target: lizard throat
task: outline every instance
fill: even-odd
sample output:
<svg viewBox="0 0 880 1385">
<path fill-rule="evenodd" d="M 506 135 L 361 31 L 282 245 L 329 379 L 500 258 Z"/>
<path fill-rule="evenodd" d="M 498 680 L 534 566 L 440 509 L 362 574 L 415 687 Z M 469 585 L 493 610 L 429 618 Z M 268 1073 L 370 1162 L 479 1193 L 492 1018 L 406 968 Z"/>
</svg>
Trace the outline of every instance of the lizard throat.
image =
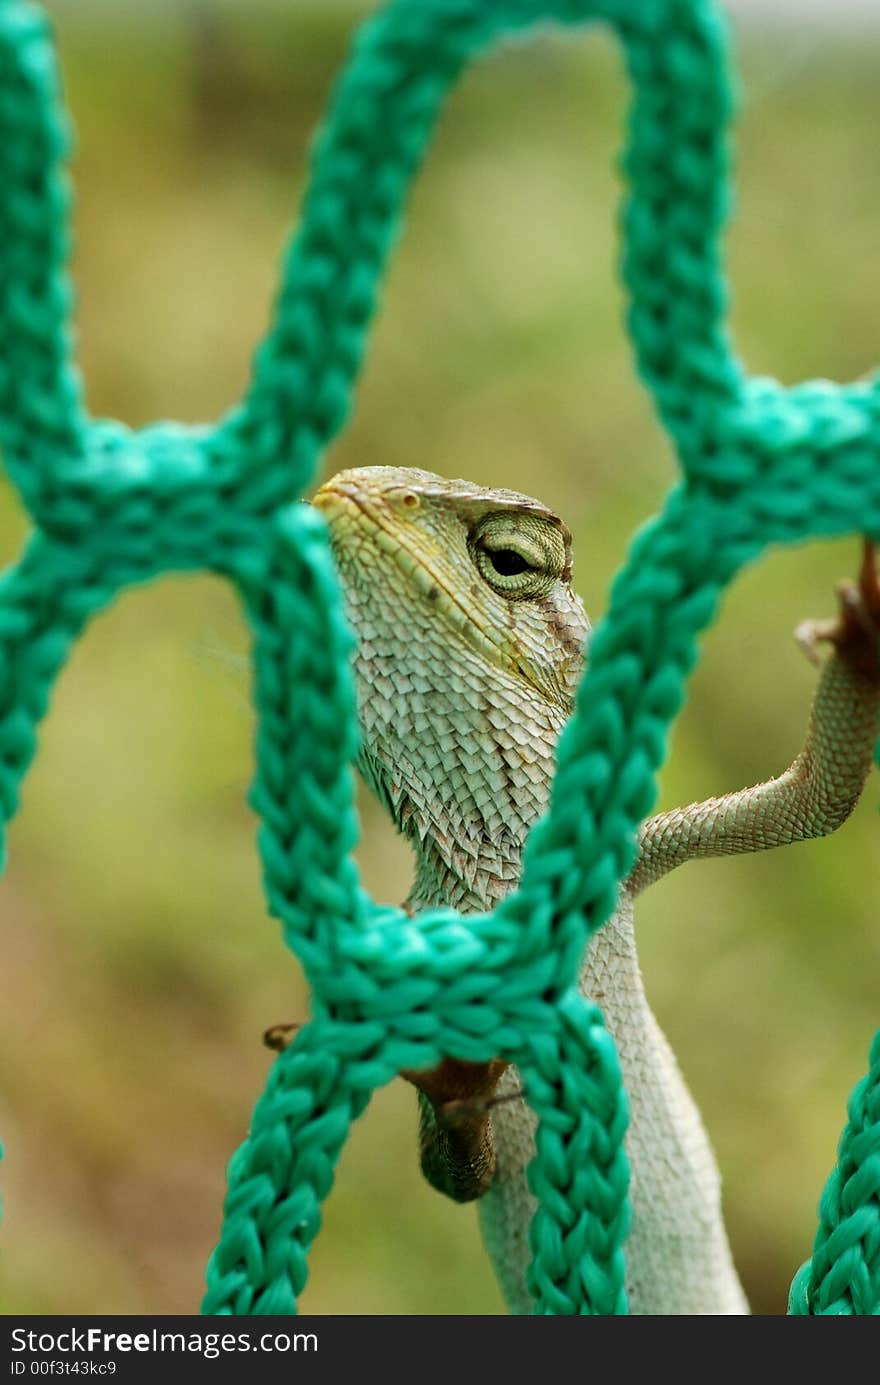
<svg viewBox="0 0 880 1385">
<path fill-rule="evenodd" d="M 414 909 L 448 904 L 466 913 L 490 909 L 513 889 L 520 878 L 522 853 L 529 830 L 547 807 L 555 760 L 555 745 L 565 716 L 524 717 L 522 699 L 510 698 L 509 712 L 490 707 L 491 719 L 479 700 L 444 708 L 410 688 L 405 707 L 397 706 L 387 718 L 374 694 L 375 671 L 359 676 L 365 741 L 358 767 L 414 850 L 416 878 L 406 904 Z M 361 692 L 369 677 L 370 691 Z"/>
</svg>

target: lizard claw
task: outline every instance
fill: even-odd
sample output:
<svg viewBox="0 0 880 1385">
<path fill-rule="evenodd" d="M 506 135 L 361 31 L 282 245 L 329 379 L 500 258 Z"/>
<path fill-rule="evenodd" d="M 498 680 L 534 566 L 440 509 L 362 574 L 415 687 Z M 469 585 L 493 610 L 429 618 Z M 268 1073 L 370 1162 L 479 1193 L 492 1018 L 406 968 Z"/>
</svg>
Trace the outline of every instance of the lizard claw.
<svg viewBox="0 0 880 1385">
<path fill-rule="evenodd" d="M 811 663 L 817 666 L 821 663 L 818 648 L 820 642 L 830 639 L 836 622 L 830 620 L 822 621 L 807 619 L 798 624 L 794 631 L 795 640 Z"/>
<path fill-rule="evenodd" d="M 818 646 L 822 641 L 832 644 L 840 657 L 858 671 L 874 679 L 880 678 L 880 654 L 877 649 L 880 638 L 880 577 L 877 570 L 876 549 L 873 541 L 865 537 L 858 581 L 844 579 L 836 585 L 840 611 L 836 618 L 822 621 L 806 620 L 796 628 L 794 637 L 812 663 L 819 663 Z"/>
<path fill-rule="evenodd" d="M 859 577 L 858 589 L 862 608 L 868 615 L 872 629 L 875 633 L 880 624 L 880 573 L 878 575 L 876 547 L 874 540 L 864 537 L 863 542 L 863 554 Z"/>
<path fill-rule="evenodd" d="M 265 1046 L 277 1052 L 282 1052 L 288 1048 L 294 1040 L 296 1034 L 302 1026 L 296 1022 L 286 1022 L 273 1025 L 265 1030 L 262 1036 L 262 1041 Z"/>
</svg>

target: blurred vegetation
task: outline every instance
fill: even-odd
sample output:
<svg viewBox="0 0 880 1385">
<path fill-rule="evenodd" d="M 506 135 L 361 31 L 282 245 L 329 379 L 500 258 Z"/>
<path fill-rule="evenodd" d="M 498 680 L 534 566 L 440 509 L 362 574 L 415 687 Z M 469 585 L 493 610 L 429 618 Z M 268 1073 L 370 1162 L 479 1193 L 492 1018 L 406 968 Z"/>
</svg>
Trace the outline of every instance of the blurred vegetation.
<svg viewBox="0 0 880 1385">
<path fill-rule="evenodd" d="M 6 1312 L 183 1312 L 197 1307 L 205 1259 L 217 1235 L 226 1160 L 241 1139 L 270 1061 L 259 1040 L 267 1023 L 308 1013 L 302 976 L 265 913 L 245 794 L 251 770 L 246 631 L 231 594 L 214 579 L 166 580 L 128 596 L 90 629 L 60 683 L 12 835 L 10 869 L 0 891 L 4 924 L 0 1054 L 5 1222 L 0 1302 Z M 600 32 L 567 42 L 551 35 L 496 51 L 467 76 L 442 122 L 388 286 L 353 423 L 326 465 L 409 464 L 539 493 L 575 530 L 578 588 L 596 614 L 631 533 L 657 506 L 674 476 L 673 458 L 631 370 L 615 268 L 616 159 L 626 90 L 615 46 Z M 283 234 L 298 202 L 311 135 L 363 4 L 203 3 L 93 5 L 56 0 L 64 73 L 78 132 L 76 233 L 80 347 L 91 409 L 138 423 L 160 416 L 212 418 L 240 393 L 271 297 Z M 661 884 L 640 904 L 638 929 L 649 994 L 702 1108 L 722 1165 L 731 1238 L 755 1310 L 783 1312 L 790 1275 L 811 1249 L 817 1199 L 878 1015 L 876 775 L 854 819 L 837 837 L 750 859 L 694 865 Z M 730 241 L 737 343 L 753 370 L 783 378 L 859 376 L 875 362 L 880 167 L 871 155 L 880 32 L 843 36 L 825 29 L 747 29 L 738 42 L 747 91 L 739 123 L 739 207 Z M 378 1095 L 344 1152 L 302 1307 L 314 1313 L 498 1312 L 501 1301 L 478 1243 L 473 1208 L 456 1208 L 430 1192 L 417 1171 L 413 1093 L 399 1081 Z M 831 611 L 833 580 L 853 570 L 858 547 L 850 541 L 776 554 L 738 582 L 708 639 L 662 782 L 663 804 L 685 801 L 778 773 L 800 745 L 815 676 L 789 638 L 797 620 Z M 397 902 L 408 889 L 408 853 L 364 797 L 362 871 L 376 895 Z M 26 528 L 14 496 L 0 489 L 0 552 L 11 561 Z"/>
</svg>

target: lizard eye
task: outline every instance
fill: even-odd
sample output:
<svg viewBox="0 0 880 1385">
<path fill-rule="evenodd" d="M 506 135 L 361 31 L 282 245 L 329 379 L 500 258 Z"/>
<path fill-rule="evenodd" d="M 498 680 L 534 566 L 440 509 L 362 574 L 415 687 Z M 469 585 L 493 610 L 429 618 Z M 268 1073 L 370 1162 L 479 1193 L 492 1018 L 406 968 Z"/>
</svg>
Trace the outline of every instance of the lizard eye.
<svg viewBox="0 0 880 1385">
<path fill-rule="evenodd" d="M 503 512 L 485 516 L 470 535 L 469 546 L 472 558 L 481 577 L 496 593 L 507 598 L 520 600 L 537 599 L 547 594 L 562 573 L 566 562 L 565 542 L 557 528 L 534 516 Z"/>
<path fill-rule="evenodd" d="M 520 574 L 528 568 L 528 561 L 513 548 L 494 550 L 485 550 L 488 559 L 497 574 L 501 576 L 512 576 Z"/>
</svg>

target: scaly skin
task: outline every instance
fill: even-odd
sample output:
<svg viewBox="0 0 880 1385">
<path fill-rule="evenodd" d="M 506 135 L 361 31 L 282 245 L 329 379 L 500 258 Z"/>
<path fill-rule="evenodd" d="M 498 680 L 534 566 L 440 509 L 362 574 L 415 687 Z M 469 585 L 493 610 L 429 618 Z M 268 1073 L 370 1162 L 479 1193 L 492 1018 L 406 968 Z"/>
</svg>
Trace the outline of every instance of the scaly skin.
<svg viewBox="0 0 880 1385">
<path fill-rule="evenodd" d="M 321 488 L 314 500 L 327 521 L 357 645 L 355 663 L 362 738 L 360 769 L 416 852 L 416 879 L 406 905 L 414 910 L 443 903 L 471 913 L 489 909 L 517 884 L 525 835 L 547 805 L 557 737 L 568 715 L 584 661 L 590 622 L 571 586 L 571 539 L 563 523 L 535 499 L 413 470 L 377 467 L 343 472 Z M 689 858 L 754 850 L 827 833 L 841 823 L 857 800 L 870 764 L 880 699 L 876 632 L 880 602 L 872 555 L 867 552 L 860 585 L 842 588 L 842 617 L 831 625 L 801 628 L 804 644 L 830 639 L 834 647 L 822 674 L 804 747 L 789 771 L 767 784 L 652 818 L 641 829 L 638 860 L 614 916 L 589 944 L 580 979 L 582 989 L 601 1005 L 617 1044 L 632 1111 L 627 1146 L 631 1166 L 632 1230 L 627 1246 L 627 1288 L 633 1313 L 746 1313 L 721 1218 L 719 1175 L 701 1120 L 645 998 L 632 928 L 632 897 L 647 884 Z M 502 1060 L 480 1065 L 447 1060 L 429 1072 L 404 1073 L 420 1089 L 422 1166 L 432 1184 L 460 1202 L 478 1197 L 484 1239 L 512 1311 L 531 1311 L 525 1284 L 528 1227 L 534 1206 L 524 1175 L 533 1151 L 533 1118 L 519 1095 L 519 1075 Z M 272 1033 L 282 1046 L 288 1040 L 280 1026 Z"/>
</svg>

